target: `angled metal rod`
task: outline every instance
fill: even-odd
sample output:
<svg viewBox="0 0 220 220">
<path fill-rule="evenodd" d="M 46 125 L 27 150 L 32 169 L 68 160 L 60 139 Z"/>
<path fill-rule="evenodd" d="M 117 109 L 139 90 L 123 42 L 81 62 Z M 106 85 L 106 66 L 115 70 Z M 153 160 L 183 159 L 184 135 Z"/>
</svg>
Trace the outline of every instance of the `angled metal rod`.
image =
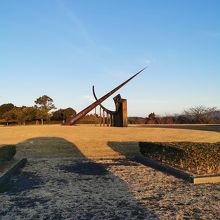
<svg viewBox="0 0 220 220">
<path fill-rule="evenodd" d="M 113 94 L 127 83 L 143 71 L 144 71 L 145 68 L 142 69 L 127 80 L 112 90 L 108 93 L 104 95 L 104 96 L 97 100 L 93 103 L 84 109 L 74 116 L 70 117 L 66 122 L 65 125 L 71 125 L 77 122 L 80 118 L 84 117 L 87 113 L 94 109 L 95 107 L 99 105 L 105 100 Z"/>
</svg>

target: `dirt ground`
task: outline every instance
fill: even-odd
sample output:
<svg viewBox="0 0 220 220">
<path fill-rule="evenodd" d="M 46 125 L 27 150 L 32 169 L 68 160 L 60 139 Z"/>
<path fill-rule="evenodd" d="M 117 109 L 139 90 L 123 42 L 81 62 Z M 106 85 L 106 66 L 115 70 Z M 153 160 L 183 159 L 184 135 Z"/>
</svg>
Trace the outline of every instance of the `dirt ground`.
<svg viewBox="0 0 220 220">
<path fill-rule="evenodd" d="M 0 144 L 17 144 L 16 158 L 28 157 L 28 163 L 18 175 L 14 176 L 4 192 L 0 194 L 0 219 L 220 219 L 220 184 L 214 184 L 194 185 L 165 174 L 126 158 L 139 153 L 137 141 L 184 141 L 207 142 L 220 142 L 220 136 L 218 132 L 187 129 L 140 127 L 117 128 L 86 126 L 63 127 L 65 126 L 32 126 L 0 127 Z"/>
</svg>

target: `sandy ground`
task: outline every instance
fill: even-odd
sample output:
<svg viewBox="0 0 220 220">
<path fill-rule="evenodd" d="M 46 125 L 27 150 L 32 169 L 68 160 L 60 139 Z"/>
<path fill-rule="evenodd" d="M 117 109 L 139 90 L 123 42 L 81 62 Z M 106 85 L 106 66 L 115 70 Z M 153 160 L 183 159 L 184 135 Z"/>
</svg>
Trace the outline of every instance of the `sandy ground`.
<svg viewBox="0 0 220 220">
<path fill-rule="evenodd" d="M 21 173 L 12 179 L 5 192 L 0 194 L 0 219 L 220 219 L 220 184 L 214 184 L 194 185 L 167 175 L 136 162 L 126 159 L 126 156 L 138 154 L 138 141 L 186 141 L 209 142 L 220 142 L 220 136 L 219 132 L 213 132 L 193 130 L 158 128 L 139 128 L 135 127 L 125 128 L 105 128 L 86 126 L 63 127 L 59 126 L 27 126 L 25 127 L 0 127 L 0 144 L 18 144 L 16 158 L 27 157 L 29 161 Z"/>
</svg>

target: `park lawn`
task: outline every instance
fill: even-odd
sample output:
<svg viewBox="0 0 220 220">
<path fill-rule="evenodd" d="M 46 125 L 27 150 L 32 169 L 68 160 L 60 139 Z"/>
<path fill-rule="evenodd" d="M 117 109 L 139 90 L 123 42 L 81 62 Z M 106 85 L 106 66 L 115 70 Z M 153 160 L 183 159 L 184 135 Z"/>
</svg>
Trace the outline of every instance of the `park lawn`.
<svg viewBox="0 0 220 220">
<path fill-rule="evenodd" d="M 96 157 L 105 157 L 130 156 L 139 153 L 138 141 L 163 142 L 180 142 L 184 141 L 195 142 L 208 142 L 212 143 L 216 142 L 220 142 L 220 133 L 216 132 L 185 129 L 145 127 L 135 127 L 133 126 L 125 128 L 101 127 L 93 125 L 61 126 L 61 125 L 39 125 L 35 126 L 18 126 L 0 127 L 0 146 L 4 144 L 17 144 L 17 155 L 31 157 L 32 152 L 39 157 L 46 155 L 46 157 L 53 157 L 61 155 L 64 157 L 70 156 L 91 158 Z"/>
</svg>

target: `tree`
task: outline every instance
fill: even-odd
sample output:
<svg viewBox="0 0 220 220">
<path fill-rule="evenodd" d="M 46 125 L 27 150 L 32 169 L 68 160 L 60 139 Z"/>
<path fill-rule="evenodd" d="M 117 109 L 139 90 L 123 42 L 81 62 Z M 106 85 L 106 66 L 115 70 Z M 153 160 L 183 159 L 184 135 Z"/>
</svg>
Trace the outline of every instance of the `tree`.
<svg viewBox="0 0 220 220">
<path fill-rule="evenodd" d="M 190 118 L 184 115 L 178 115 L 180 116 L 176 116 L 176 123 L 179 124 L 191 124 L 192 123 L 191 119 L 188 119 Z"/>
<path fill-rule="evenodd" d="M 150 120 L 155 120 L 156 118 L 156 116 L 154 112 L 152 113 L 150 113 L 148 117 Z"/>
<path fill-rule="evenodd" d="M 25 114 L 23 110 L 23 109 L 27 107 L 24 106 L 22 107 L 19 108 L 19 107 L 13 109 L 15 114 L 16 119 L 18 123 L 19 124 L 23 124 L 21 123 L 25 124 Z"/>
<path fill-rule="evenodd" d="M 27 121 L 32 121 L 36 119 L 37 113 L 37 109 L 33 107 L 24 107 L 20 110 L 22 111 L 22 115 L 20 116 L 22 116 L 22 120 L 25 125 L 26 120 Z"/>
<path fill-rule="evenodd" d="M 52 113 L 52 115 L 51 120 L 60 121 L 66 121 L 66 119 L 67 119 L 71 116 L 76 115 L 76 111 L 74 109 L 70 108 L 65 108 L 67 109 L 60 109 Z"/>
<path fill-rule="evenodd" d="M 48 120 L 49 118 L 48 111 L 45 109 L 36 109 L 36 120 L 41 120 L 41 124 L 43 125 L 44 120 Z"/>
<path fill-rule="evenodd" d="M 47 111 L 48 112 L 53 109 L 55 109 L 54 102 L 53 104 L 53 99 L 46 95 L 44 95 L 40 97 L 35 100 L 36 107 L 39 109 L 43 109 Z"/>
<path fill-rule="evenodd" d="M 208 116 L 210 120 L 210 123 L 216 124 L 220 124 L 220 110 L 216 110 L 214 111 L 209 113 Z"/>
<path fill-rule="evenodd" d="M 19 124 L 26 124 L 26 121 L 31 121 L 35 120 L 36 116 L 36 108 L 32 107 L 29 107 L 23 106 L 21 107 L 15 107 L 11 110 L 4 113 L 2 117 L 7 123 L 12 122 L 17 122 Z"/>
<path fill-rule="evenodd" d="M 35 105 L 36 103 L 35 107 L 37 108 L 36 118 L 41 120 L 42 125 L 44 120 L 48 120 L 49 118 L 49 111 L 53 109 L 55 109 L 54 102 L 53 104 L 53 99 L 46 95 L 44 95 L 40 97 L 35 100 Z"/>
<path fill-rule="evenodd" d="M 192 122 L 193 123 L 210 123 L 212 113 L 217 111 L 215 110 L 218 108 L 214 107 L 206 107 L 201 105 L 201 106 L 192 107 L 187 110 L 184 111 L 184 115 L 189 118 Z"/>
<path fill-rule="evenodd" d="M 17 122 L 16 109 L 17 108 L 14 108 L 9 111 L 5 112 L 2 116 L 2 118 L 6 121 L 7 125 L 9 122 Z"/>
<path fill-rule="evenodd" d="M 176 122 L 176 118 L 173 116 L 162 116 L 164 117 L 160 117 L 160 124 L 174 124 Z"/>
<path fill-rule="evenodd" d="M 76 115 L 76 111 L 73 109 L 69 107 L 69 108 L 64 109 L 63 113 L 64 117 L 63 121 L 64 120 L 66 120 L 70 117 Z"/>
<path fill-rule="evenodd" d="M 159 118 L 157 118 L 154 112 L 152 113 L 150 113 L 146 119 L 145 124 L 158 124 L 159 122 Z"/>
<path fill-rule="evenodd" d="M 0 106 L 0 118 L 2 118 L 3 114 L 11 110 L 15 107 L 12 103 L 7 103 L 9 104 L 4 104 Z"/>
</svg>

